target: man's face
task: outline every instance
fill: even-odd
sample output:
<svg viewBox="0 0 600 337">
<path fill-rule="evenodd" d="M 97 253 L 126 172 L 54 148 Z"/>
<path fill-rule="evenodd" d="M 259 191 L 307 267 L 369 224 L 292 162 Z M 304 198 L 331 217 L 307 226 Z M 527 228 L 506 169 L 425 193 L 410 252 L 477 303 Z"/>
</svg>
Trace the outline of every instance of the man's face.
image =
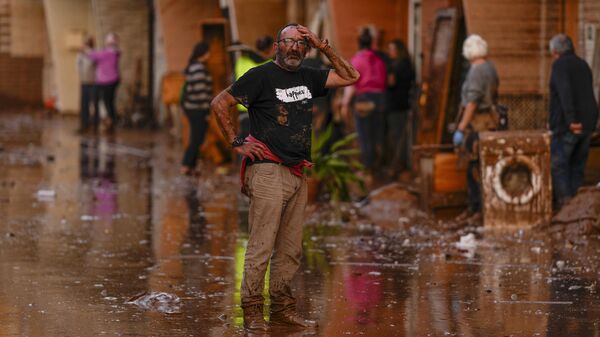
<svg viewBox="0 0 600 337">
<path fill-rule="evenodd" d="M 307 42 L 297 30 L 296 27 L 286 27 L 281 33 L 280 40 L 276 42 L 276 59 L 280 65 L 289 70 L 295 70 L 300 67 L 301 64 L 306 55 L 308 48 Z"/>
</svg>

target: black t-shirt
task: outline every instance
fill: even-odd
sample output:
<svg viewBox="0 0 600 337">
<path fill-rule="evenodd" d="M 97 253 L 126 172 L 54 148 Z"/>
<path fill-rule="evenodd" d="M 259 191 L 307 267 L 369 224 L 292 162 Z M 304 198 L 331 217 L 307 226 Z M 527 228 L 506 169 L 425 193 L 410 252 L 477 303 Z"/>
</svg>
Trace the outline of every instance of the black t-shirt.
<svg viewBox="0 0 600 337">
<path fill-rule="evenodd" d="M 249 70 L 232 85 L 230 92 L 238 101 L 248 109 L 250 121 L 250 134 L 267 145 L 272 152 L 283 160 L 284 165 L 293 166 L 305 159 L 310 160 L 312 112 L 312 98 L 323 96 L 327 93 L 325 85 L 329 71 L 315 69 L 303 66 L 294 72 L 284 70 L 272 61 Z"/>
</svg>

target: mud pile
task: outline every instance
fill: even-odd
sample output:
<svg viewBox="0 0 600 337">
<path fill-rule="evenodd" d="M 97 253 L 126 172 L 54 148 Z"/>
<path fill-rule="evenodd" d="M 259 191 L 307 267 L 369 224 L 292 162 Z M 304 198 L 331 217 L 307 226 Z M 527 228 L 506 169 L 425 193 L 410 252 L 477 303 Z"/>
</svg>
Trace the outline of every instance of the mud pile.
<svg viewBox="0 0 600 337">
<path fill-rule="evenodd" d="M 580 238 L 583 236 L 600 233 L 600 187 L 584 187 L 579 190 L 575 197 L 570 200 L 552 219 L 550 229 L 554 233 L 564 233 L 570 240 Z"/>
</svg>

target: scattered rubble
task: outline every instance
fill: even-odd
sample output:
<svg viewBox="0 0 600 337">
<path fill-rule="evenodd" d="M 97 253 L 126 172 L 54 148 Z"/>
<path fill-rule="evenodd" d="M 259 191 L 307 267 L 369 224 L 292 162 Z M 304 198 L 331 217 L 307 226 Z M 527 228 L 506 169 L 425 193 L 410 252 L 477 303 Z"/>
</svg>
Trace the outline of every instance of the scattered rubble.
<svg viewBox="0 0 600 337">
<path fill-rule="evenodd" d="M 130 304 L 135 305 L 145 310 L 156 311 L 170 314 L 175 313 L 179 313 L 181 309 L 181 302 L 180 298 L 176 295 L 163 292 L 143 292 L 136 295 L 125 302 L 125 304 Z"/>
</svg>

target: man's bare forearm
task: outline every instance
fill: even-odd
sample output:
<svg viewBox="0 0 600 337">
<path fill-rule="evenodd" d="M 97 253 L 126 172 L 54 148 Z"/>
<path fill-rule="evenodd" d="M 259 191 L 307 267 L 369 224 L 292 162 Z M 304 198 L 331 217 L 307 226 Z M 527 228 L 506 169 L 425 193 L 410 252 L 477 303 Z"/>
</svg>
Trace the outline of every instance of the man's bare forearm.
<svg viewBox="0 0 600 337">
<path fill-rule="evenodd" d="M 325 43 L 325 46 L 318 49 L 329 59 L 337 74 L 342 78 L 349 81 L 354 81 L 358 80 L 359 76 L 359 72 L 346 60 L 337 54 L 334 50 L 329 44 Z"/>
<path fill-rule="evenodd" d="M 234 139 L 236 135 L 229 110 L 232 105 L 232 99 L 234 104 L 235 102 L 233 98 L 225 89 L 213 99 L 211 103 L 211 111 L 215 114 L 217 121 L 222 133 L 227 141 L 231 143 Z"/>
</svg>

